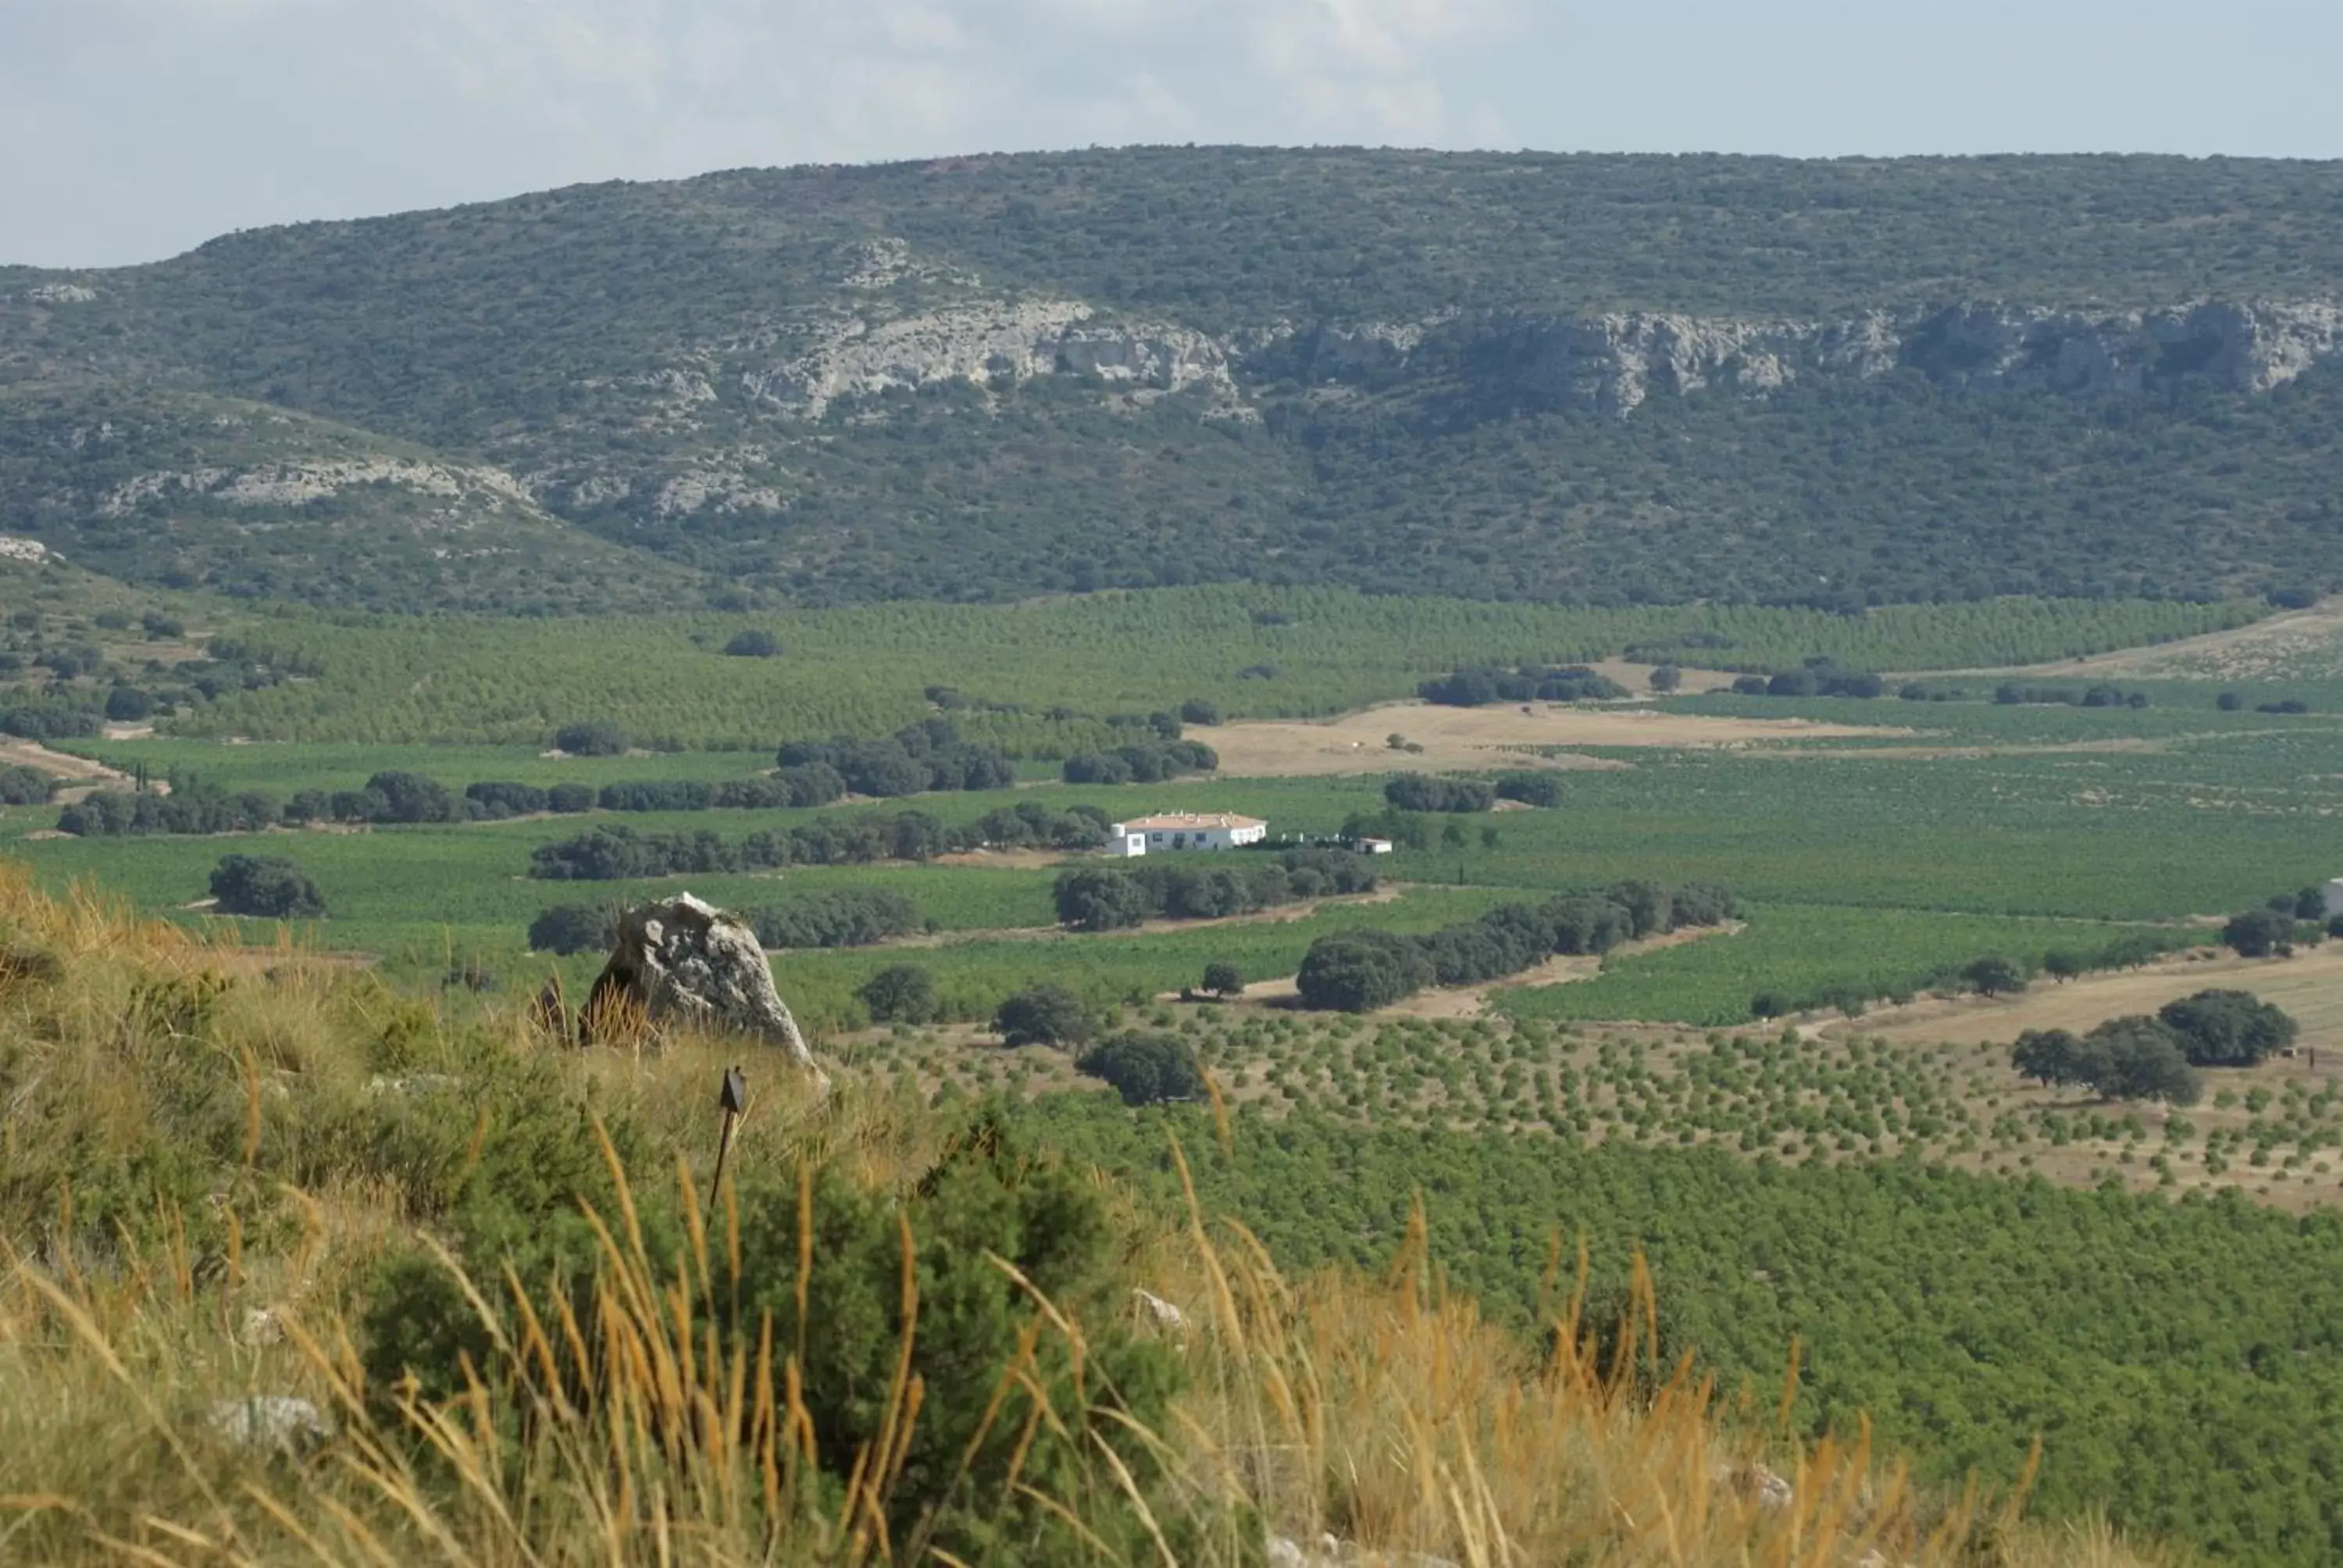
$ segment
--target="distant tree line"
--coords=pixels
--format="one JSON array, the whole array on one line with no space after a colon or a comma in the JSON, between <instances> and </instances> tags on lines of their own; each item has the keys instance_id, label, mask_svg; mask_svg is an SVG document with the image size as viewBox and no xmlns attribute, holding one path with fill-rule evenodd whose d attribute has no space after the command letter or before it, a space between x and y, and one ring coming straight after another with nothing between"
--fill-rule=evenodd
<instances>
[{"instance_id":1,"label":"distant tree line","mask_svg":"<svg viewBox=\"0 0 2343 1568\"><path fill-rule=\"evenodd\" d=\"M1500 702L1609 700L1632 696L1626 688L1584 665L1551 667L1526 665L1511 669L1497 668L1470 668L1421 683L1417 695L1424 701L1448 706L1474 707Z\"/></svg>"},{"instance_id":2,"label":"distant tree line","mask_svg":"<svg viewBox=\"0 0 2343 1568\"><path fill-rule=\"evenodd\" d=\"M916 861L970 849L1041 847L1065 849L1094 849L1106 841L1107 821L1096 808L1080 805L1058 813L1035 805L992 811L975 823L950 829L923 812L826 818L784 829L759 830L735 841L708 830L642 833L622 826L601 827L561 842L540 845L532 851L530 877L548 880L603 880L755 870L799 864L865 864L889 859Z\"/></svg>"},{"instance_id":3,"label":"distant tree line","mask_svg":"<svg viewBox=\"0 0 2343 1568\"><path fill-rule=\"evenodd\" d=\"M1482 780L1453 779L1423 774L1401 774L1387 780L1383 790L1385 800L1399 810L1467 814L1491 810L1498 796L1495 785Z\"/></svg>"},{"instance_id":4,"label":"distant tree line","mask_svg":"<svg viewBox=\"0 0 2343 1568\"><path fill-rule=\"evenodd\" d=\"M1836 697L1875 699L1885 692L1884 679L1875 672L1844 668L1826 656L1815 656L1797 669L1778 671L1770 675L1745 674L1735 680L1732 689L1737 695L1784 698Z\"/></svg>"},{"instance_id":5,"label":"distant tree line","mask_svg":"<svg viewBox=\"0 0 2343 1568\"><path fill-rule=\"evenodd\" d=\"M542 813L579 814L597 809L622 812L799 809L827 805L843 797L848 786L836 770L818 763L729 781L636 780L595 787L573 782L544 787L508 781L483 781L467 785L459 796L434 779L400 769L378 772L360 789L298 791L281 804L266 791L248 790L230 796L197 782L175 781L171 795L103 790L62 811L59 830L83 836L253 831L281 824L390 825L501 820Z\"/></svg>"},{"instance_id":6,"label":"distant tree line","mask_svg":"<svg viewBox=\"0 0 2343 1568\"><path fill-rule=\"evenodd\" d=\"M1219 759L1216 752L1204 743L1190 740L1153 740L1136 742L1105 752L1077 753L1065 759L1061 766L1061 779L1069 784L1103 784L1153 783L1201 772L1216 771Z\"/></svg>"},{"instance_id":7,"label":"distant tree line","mask_svg":"<svg viewBox=\"0 0 2343 1568\"><path fill-rule=\"evenodd\" d=\"M1379 875L1365 857L1343 849L1294 849L1266 855L1219 856L1087 866L1061 873L1055 884L1055 904L1061 924L1089 931L1131 928L1149 919L1192 920L1220 918L1284 906L1319 897L1373 891Z\"/></svg>"},{"instance_id":8,"label":"distant tree line","mask_svg":"<svg viewBox=\"0 0 2343 1568\"><path fill-rule=\"evenodd\" d=\"M2137 690L2127 691L2111 684L2100 683L2078 689L2060 686L2030 686L2006 681L1996 688L1992 699L1998 705L2059 705L2097 709L2124 707L2137 709L2151 705L2147 693Z\"/></svg>"},{"instance_id":9,"label":"distant tree line","mask_svg":"<svg viewBox=\"0 0 2343 1568\"><path fill-rule=\"evenodd\" d=\"M1336 933L1313 941L1301 966L1296 984L1305 1006L1324 1010L1364 1011L1390 1005L1429 985L1470 984L1521 972L1556 954L1600 954L1629 940L1685 928L1715 926L1738 915L1736 900L1721 887L1690 886L1671 892L1654 882L1619 882L1601 890L1560 895L1542 905L1513 904L1499 907L1475 920L1418 937L1374 930Z\"/></svg>"},{"instance_id":10,"label":"distant tree line","mask_svg":"<svg viewBox=\"0 0 2343 1568\"><path fill-rule=\"evenodd\" d=\"M768 949L823 949L867 946L920 929L921 921L913 903L900 893L882 889L846 888L825 890L784 903L744 911L760 943ZM547 907L528 925L528 940L530 950L568 955L608 950L615 940L619 912L618 906L565 903Z\"/></svg>"}]
</instances>

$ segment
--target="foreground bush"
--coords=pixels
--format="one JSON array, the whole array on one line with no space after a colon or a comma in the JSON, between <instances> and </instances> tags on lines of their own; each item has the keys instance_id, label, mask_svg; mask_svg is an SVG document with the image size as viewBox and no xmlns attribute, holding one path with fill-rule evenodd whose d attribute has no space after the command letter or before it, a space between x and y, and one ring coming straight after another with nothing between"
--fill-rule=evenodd
<instances>
[{"instance_id":1,"label":"foreground bush","mask_svg":"<svg viewBox=\"0 0 2343 1568\"><path fill-rule=\"evenodd\" d=\"M222 972L198 936L42 899L0 867L0 940L30 959L0 973L0 1521L9 1562L671 1565L960 1563L1260 1568L1269 1532L1302 1542L1335 1531L1363 1550L1509 1563L1840 1564L1871 1549L1931 1568L1992 1559L2013 1568L2132 1562L2104 1536L2054 1533L1914 1495L1855 1446L1800 1448L1720 1421L1699 1378L1646 1352L1653 1293L1557 1293L1546 1353L1439 1285L1417 1230L1372 1271L1283 1276L1239 1232L1165 1226L1121 1184L1006 1137L991 1119L940 1119L884 1083L845 1073L820 1109L749 1058L752 1102L717 1203L704 1204L715 1140L708 1090L743 1042L681 1038L642 1058L548 1050L519 1007L455 1010L288 948L268 973ZM216 1412L307 1401L287 1451L229 1441ZM1761 1455L1794 1484L1787 1507L1766 1506L1750 1478ZM1177 1197L1160 1122L1131 1130ZM1364 1198L1279 1175L1280 1189L1338 1206ZM1619 1302L1618 1322L1583 1312L1581 1296ZM1424 1476L1477 1476L1457 1492L1423 1485Z\"/></svg>"}]
</instances>

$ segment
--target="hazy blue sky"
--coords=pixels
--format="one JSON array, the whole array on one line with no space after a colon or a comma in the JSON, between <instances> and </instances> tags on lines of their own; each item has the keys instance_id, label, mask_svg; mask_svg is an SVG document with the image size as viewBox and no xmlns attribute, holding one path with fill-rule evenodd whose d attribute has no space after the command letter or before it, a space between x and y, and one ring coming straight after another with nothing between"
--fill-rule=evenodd
<instances>
[{"instance_id":1,"label":"hazy blue sky","mask_svg":"<svg viewBox=\"0 0 2343 1568\"><path fill-rule=\"evenodd\" d=\"M1844 154L2107 150L2343 157L2343 0L0 0L0 262L92 266L164 257L233 227L451 204L587 180L672 176L739 166L882 159L961 151L1188 141Z\"/></svg>"}]
</instances>

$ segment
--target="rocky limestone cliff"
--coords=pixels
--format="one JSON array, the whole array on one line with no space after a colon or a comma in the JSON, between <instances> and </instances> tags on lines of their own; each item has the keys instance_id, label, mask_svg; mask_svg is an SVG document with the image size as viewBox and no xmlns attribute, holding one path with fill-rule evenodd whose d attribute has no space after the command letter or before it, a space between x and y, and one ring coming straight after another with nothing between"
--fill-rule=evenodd
<instances>
[{"instance_id":1,"label":"rocky limestone cliff","mask_svg":"<svg viewBox=\"0 0 2343 1568\"><path fill-rule=\"evenodd\" d=\"M443 499L478 498L493 508L504 502L532 504L526 489L511 477L496 470L383 457L275 462L237 468L224 467L148 472L114 487L96 505L97 513L106 517L121 517L153 498L198 494L239 508L295 507L360 486L389 486Z\"/></svg>"},{"instance_id":2,"label":"rocky limestone cliff","mask_svg":"<svg viewBox=\"0 0 2343 1568\"><path fill-rule=\"evenodd\" d=\"M1686 395L1713 388L1759 396L1796 381L1839 377L1871 377L1908 367L1941 384L1974 387L2028 387L2064 393L2131 391L2175 377L2206 377L2233 391L2259 395L2295 378L2343 347L2343 306L2321 301L2296 303L2202 302L2166 308L2096 313L1988 305L1874 312L1841 320L1743 320L1652 313L1517 317L1431 324L1413 337L1389 327L1319 329L1312 367L1332 377L1433 360L1493 389L1535 402L1626 415L1654 394Z\"/></svg>"},{"instance_id":3,"label":"rocky limestone cliff","mask_svg":"<svg viewBox=\"0 0 2343 1568\"><path fill-rule=\"evenodd\" d=\"M918 264L900 245L882 241L858 254L845 286L895 295L794 329L797 351L740 368L740 385L762 405L792 419L820 420L840 400L961 383L985 387L1055 376L1083 378L1112 390L1202 391L1222 409L1242 408L1264 383L1287 378L1332 387L1435 375L1510 400L1627 415L1651 397L1717 391L1755 397L1819 377L1875 377L1908 367L1946 386L2079 392L2133 391L2172 377L2205 377L2238 393L2262 394L2299 376L2343 346L2343 306L2333 302L2197 302L2164 307L2094 311L1973 303L1875 311L1839 319L1730 318L1664 312L1473 315L1448 310L1414 321L1268 322L1243 333L1216 336L1172 323L1111 317L1077 299L984 297L974 277ZM903 291L915 282L958 297L920 307Z\"/></svg>"},{"instance_id":4,"label":"rocky limestone cliff","mask_svg":"<svg viewBox=\"0 0 2343 1568\"><path fill-rule=\"evenodd\" d=\"M838 399L960 381L982 386L1055 375L1087 377L1114 387L1178 391L1201 383L1232 396L1229 347L1200 332L1167 324L1101 319L1091 307L1074 300L976 301L875 322L860 317L849 317L808 352L742 374L742 383L752 395L793 416L818 420Z\"/></svg>"}]
</instances>

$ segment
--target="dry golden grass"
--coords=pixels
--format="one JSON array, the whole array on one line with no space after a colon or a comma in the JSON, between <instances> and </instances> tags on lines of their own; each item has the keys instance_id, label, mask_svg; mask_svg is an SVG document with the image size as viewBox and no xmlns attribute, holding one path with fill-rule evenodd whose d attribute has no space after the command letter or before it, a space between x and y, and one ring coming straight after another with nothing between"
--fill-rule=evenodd
<instances>
[{"instance_id":1,"label":"dry golden grass","mask_svg":"<svg viewBox=\"0 0 2343 1568\"><path fill-rule=\"evenodd\" d=\"M918 1532L890 1536L888 1505L927 1399L906 1335L877 1441L853 1455L820 1455L799 1395L799 1354L764 1322L719 1332L699 1307L736 1288L743 1269L732 1187L712 1212L700 1200L715 1132L699 1101L728 1042L686 1039L657 1052L561 1056L560 1091L633 1118L661 1161L628 1170L607 1138L594 1153L612 1169L591 1282L548 1307L509 1277L458 1276L498 1349L452 1399L366 1386L357 1296L373 1259L417 1237L411 1191L331 1149L293 1147L289 1105L362 1103L387 1039L427 1071L455 1027L369 976L285 957L271 982L219 981L202 941L80 897L53 901L0 875L0 953L48 956L0 985L0 1134L13 1171L92 1172L156 1158L148 1117L208 1130L196 1197L118 1224L110 1246L75 1241L74 1191L10 1192L0 1265L0 1562L222 1564L559 1564L946 1563ZM1554 1271L1552 1351L1539 1354L1437 1283L1420 1229L1383 1278L1336 1271L1288 1281L1242 1230L1212 1228L1192 1209L1186 1224L1153 1228L1126 1211L1131 1277L1182 1309L1174 1342L1188 1381L1162 1429L1132 1434L1171 1479L1143 1487L1101 1435L1119 1417L1085 1382L1086 1346L1101 1331L1028 1287L1030 1319L980 1428L1015 1419L1085 1437L1084 1462L1046 1483L1012 1468L1008 1481L1109 1562L1259 1564L1271 1533L1308 1544L1332 1533L1372 1560L1426 1553L1463 1568L1644 1564L2070 1563L2116 1568L2144 1561L2098 1525L2028 1525L2015 1503L1918 1494L1864 1445L1798 1444L1759 1401L1725 1407L1687 1365L1657 1366L1648 1277L1606 1361L1564 1268ZM825 1105L769 1081L745 1124L752 1158L849 1172L868 1190L899 1193L941 1150L943 1123L891 1089L843 1075ZM305 1397L332 1420L331 1439L297 1453L246 1451L214 1429L215 1404L257 1394ZM656 1256L636 1218L637 1193L672 1180L688 1239L676 1258ZM548 1053L518 1007L471 1026L516 1060ZM227 1075L217 1104L164 1081L194 1053ZM213 996L200 1031L158 1016L156 997ZM1071 1362L1071 1395L1052 1402L1038 1369L1045 1355ZM920 1321L906 1221L903 1318ZM812 1237L800 1218L800 1280Z\"/></svg>"}]
</instances>

